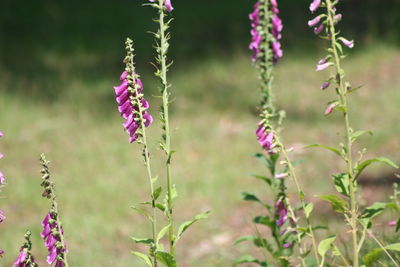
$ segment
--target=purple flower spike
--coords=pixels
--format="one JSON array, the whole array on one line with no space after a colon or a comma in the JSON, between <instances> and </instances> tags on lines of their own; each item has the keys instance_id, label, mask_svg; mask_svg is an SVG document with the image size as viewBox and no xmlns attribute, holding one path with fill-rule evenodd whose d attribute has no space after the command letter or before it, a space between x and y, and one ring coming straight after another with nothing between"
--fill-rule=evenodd
<instances>
[{"instance_id":1,"label":"purple flower spike","mask_svg":"<svg viewBox=\"0 0 400 267\"><path fill-rule=\"evenodd\" d=\"M344 38L340 38L340 39L344 45L348 47L349 48L353 48L354 46L354 41L352 40L350 41Z\"/></svg>"},{"instance_id":2,"label":"purple flower spike","mask_svg":"<svg viewBox=\"0 0 400 267\"><path fill-rule=\"evenodd\" d=\"M143 86L142 82L139 78L133 79L130 77L128 78L129 73L125 71L121 74L120 78L122 81L121 85L114 87L116 96L116 100L118 104L118 110L123 118L125 119L123 126L130 137L129 142L131 143L137 140L139 136L136 131L141 127L140 119L140 115L139 110L142 110L142 115L144 122L145 127L149 127L153 120L152 116L148 112L149 105L148 101L141 96L139 98L138 96L143 90ZM140 102L140 108L137 103L133 105L131 98L134 97ZM128 85L132 84L133 89ZM132 79L131 82L127 79Z\"/></svg>"},{"instance_id":3,"label":"purple flower spike","mask_svg":"<svg viewBox=\"0 0 400 267\"><path fill-rule=\"evenodd\" d=\"M309 8L311 12L314 12L319 8L321 4L321 0L313 0L313 2L311 3Z\"/></svg>"},{"instance_id":4,"label":"purple flower spike","mask_svg":"<svg viewBox=\"0 0 400 267\"><path fill-rule=\"evenodd\" d=\"M56 245L62 242L60 236L64 234L62 226L59 227L57 221L54 216L58 216L55 214L52 215L50 211L42 221L42 225L44 228L41 234L42 237L45 241L45 245L49 253L47 257L47 263L51 265L56 261L56 266L64 266L63 257L64 259L66 251L68 250L64 247ZM59 233L59 228L61 229L61 233Z\"/></svg>"},{"instance_id":5,"label":"purple flower spike","mask_svg":"<svg viewBox=\"0 0 400 267\"><path fill-rule=\"evenodd\" d=\"M269 154L275 154L274 147L275 149L274 137L275 139L275 137L273 132L267 132L267 130L260 122L259 127L256 132L256 135L259 143L262 148L266 150Z\"/></svg>"},{"instance_id":6,"label":"purple flower spike","mask_svg":"<svg viewBox=\"0 0 400 267\"><path fill-rule=\"evenodd\" d=\"M321 16L318 16L313 19L309 21L308 22L308 26L311 27L315 27L321 20Z\"/></svg>"}]
</instances>

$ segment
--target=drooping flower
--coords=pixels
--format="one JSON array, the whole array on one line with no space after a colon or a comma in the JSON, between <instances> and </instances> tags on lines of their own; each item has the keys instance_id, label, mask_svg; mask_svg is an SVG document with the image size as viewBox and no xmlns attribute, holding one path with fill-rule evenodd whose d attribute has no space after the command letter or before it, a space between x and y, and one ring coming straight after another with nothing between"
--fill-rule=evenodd
<instances>
[{"instance_id":1,"label":"drooping flower","mask_svg":"<svg viewBox=\"0 0 400 267\"><path fill-rule=\"evenodd\" d=\"M261 51L261 48L260 48L263 38L260 33L258 29L258 28L260 24L260 3L256 2L254 6L254 10L253 11L249 16L251 23L251 42L249 46L249 49L253 52L252 56L252 60L255 61L258 57Z\"/></svg>"},{"instance_id":2,"label":"drooping flower","mask_svg":"<svg viewBox=\"0 0 400 267\"><path fill-rule=\"evenodd\" d=\"M136 133L140 126L140 111L142 111L142 118L144 119L144 123L146 127L150 126L153 120L152 116L148 113L149 103L144 99L142 94L143 88L143 84L139 78L131 78L125 70L120 77L122 82L121 85L114 87L116 96L116 100L118 104L118 109L122 117L126 120L123 124L126 131L130 137L129 141L132 143L140 136ZM134 98L140 100L137 102L133 101Z\"/></svg>"},{"instance_id":3,"label":"drooping flower","mask_svg":"<svg viewBox=\"0 0 400 267\"><path fill-rule=\"evenodd\" d=\"M319 64L317 65L316 70L316 71L320 71L324 70L330 66L334 64L331 62L325 62L327 63Z\"/></svg>"},{"instance_id":4,"label":"drooping flower","mask_svg":"<svg viewBox=\"0 0 400 267\"><path fill-rule=\"evenodd\" d=\"M327 81L323 83L320 88L323 90L329 87L330 86L330 82Z\"/></svg>"},{"instance_id":5,"label":"drooping flower","mask_svg":"<svg viewBox=\"0 0 400 267\"><path fill-rule=\"evenodd\" d=\"M321 4L321 0L312 0L314 1L310 4L310 8L309 6L311 12L315 12L320 6Z\"/></svg>"},{"instance_id":6,"label":"drooping flower","mask_svg":"<svg viewBox=\"0 0 400 267\"><path fill-rule=\"evenodd\" d=\"M325 111L325 115L328 115L332 113L334 109L337 104L336 102L334 103L332 103L328 105Z\"/></svg>"},{"instance_id":7,"label":"drooping flower","mask_svg":"<svg viewBox=\"0 0 400 267\"><path fill-rule=\"evenodd\" d=\"M275 153L274 149L276 145L274 141L275 141L274 137L275 137L273 132L266 128L263 124L264 123L259 123L259 126L256 132L256 134L258 141L262 148L266 150L268 153L273 154Z\"/></svg>"},{"instance_id":8,"label":"drooping flower","mask_svg":"<svg viewBox=\"0 0 400 267\"><path fill-rule=\"evenodd\" d=\"M283 226L288 219L288 211L284 202L282 199L280 199L275 203L276 211L277 216L278 214L278 218L276 221L276 225L279 227Z\"/></svg>"},{"instance_id":9,"label":"drooping flower","mask_svg":"<svg viewBox=\"0 0 400 267\"><path fill-rule=\"evenodd\" d=\"M318 16L313 19L308 21L308 26L311 27L315 27L321 20L322 16L320 15Z\"/></svg>"},{"instance_id":10,"label":"drooping flower","mask_svg":"<svg viewBox=\"0 0 400 267\"><path fill-rule=\"evenodd\" d=\"M0 212L0 223L4 221L6 217L5 216L3 211L1 209Z\"/></svg>"},{"instance_id":11,"label":"drooping flower","mask_svg":"<svg viewBox=\"0 0 400 267\"><path fill-rule=\"evenodd\" d=\"M279 173L275 175L276 180L277 179L281 179L287 177L288 177L289 174L287 173Z\"/></svg>"},{"instance_id":12,"label":"drooping flower","mask_svg":"<svg viewBox=\"0 0 400 267\"><path fill-rule=\"evenodd\" d=\"M168 12L170 12L174 10L174 8L173 8L171 0L165 0L164 4L166 9L167 9ZM153 2L153 3L157 0L149 0L149 2Z\"/></svg>"},{"instance_id":13,"label":"drooping flower","mask_svg":"<svg viewBox=\"0 0 400 267\"><path fill-rule=\"evenodd\" d=\"M252 57L253 62L256 61L263 51L263 49L272 49L273 58L272 59L274 63L277 63L279 59L283 56L283 52L280 45L279 41L282 37L281 33L283 28L282 22L278 15L279 12L277 0L266 0L270 2L269 8L271 12L266 12L261 11L263 7L258 0L254 5L253 13L248 14L251 22L251 42L249 46L250 50L253 52ZM270 23L271 23L270 31L271 32L267 33L261 29ZM267 34L271 34L273 36L271 38L267 38ZM266 47L263 47L263 42L265 42ZM265 17L267 13L270 17Z\"/></svg>"},{"instance_id":14,"label":"drooping flower","mask_svg":"<svg viewBox=\"0 0 400 267\"><path fill-rule=\"evenodd\" d=\"M323 30L324 29L324 25L322 24L318 25L320 26L314 28L314 32L316 35L320 34Z\"/></svg>"},{"instance_id":15,"label":"drooping flower","mask_svg":"<svg viewBox=\"0 0 400 267\"><path fill-rule=\"evenodd\" d=\"M350 41L344 38L340 38L340 39L344 45L348 47L349 48L353 48L354 46L354 41L352 40Z\"/></svg>"},{"instance_id":16,"label":"drooping flower","mask_svg":"<svg viewBox=\"0 0 400 267\"><path fill-rule=\"evenodd\" d=\"M64 267L64 262L65 254L67 250L63 245L63 242L61 242L62 235L64 234L62 226L59 226L56 218L58 215L54 212L49 212L45 217L42 222L43 230L40 235L44 239L46 248L47 248L49 253L47 257L47 263L51 265L56 262L55 266Z\"/></svg>"}]
</instances>

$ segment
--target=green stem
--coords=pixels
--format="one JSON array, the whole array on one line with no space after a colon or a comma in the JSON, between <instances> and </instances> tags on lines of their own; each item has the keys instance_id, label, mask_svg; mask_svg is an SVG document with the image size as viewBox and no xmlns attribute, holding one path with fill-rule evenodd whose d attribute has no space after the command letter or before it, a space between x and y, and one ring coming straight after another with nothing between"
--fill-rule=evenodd
<instances>
[{"instance_id":1,"label":"green stem","mask_svg":"<svg viewBox=\"0 0 400 267\"><path fill-rule=\"evenodd\" d=\"M305 211L306 204L304 200L304 193L299 183L295 169L292 163L285 147L279 138L277 138L278 145L281 147L282 153L287 164L289 171L290 176L292 177L295 183L298 193L302 208L303 212ZM313 228L309 217L305 215L307 227L312 241L313 248L313 252L319 266L320 262L319 256L317 250L317 245L315 236ZM301 250L301 245L299 242L299 244Z\"/></svg>"},{"instance_id":2,"label":"green stem","mask_svg":"<svg viewBox=\"0 0 400 267\"><path fill-rule=\"evenodd\" d=\"M154 198L154 183L152 173L147 140L146 129L144 120L143 116L144 110L141 104L139 97L140 94L137 89L134 83L135 89L134 87L136 97L136 101L139 111L140 124L142 137L143 149L144 158L148 176L150 185L152 204L152 215L151 219L152 229L152 238L154 243L153 259L153 266L158 267L157 257L158 245L156 239L157 228L156 221L156 201ZM133 67L133 59L131 63ZM134 76L133 79L137 79Z\"/></svg>"},{"instance_id":3,"label":"green stem","mask_svg":"<svg viewBox=\"0 0 400 267\"><path fill-rule=\"evenodd\" d=\"M162 94L162 104L164 124L165 144L164 148L167 156L166 164L167 174L167 198L169 230L169 235L170 253L173 257L175 253L174 247L175 245L174 224L173 220L172 185L171 160L172 153L171 148L169 118L169 97L167 77L167 67L166 56L168 48L168 41L166 37L166 28L165 21L164 6L165 0L159 0L159 9L160 41L160 51L159 49L160 57L161 70Z\"/></svg>"},{"instance_id":4,"label":"green stem","mask_svg":"<svg viewBox=\"0 0 400 267\"><path fill-rule=\"evenodd\" d=\"M336 69L338 76L338 83L339 89L338 91L341 103L343 107L344 111L345 128L346 150L346 163L349 179L350 211L351 215L350 222L352 230L353 258L353 267L358 267L359 265L358 233L357 218L358 220L358 207L356 197L357 197L356 192L356 184L354 180L354 176L352 158L352 153L351 128L350 128L346 88L343 80L344 76L343 71L340 65L340 58L337 47L337 41L335 27L333 6L331 0L326 0L327 8L328 12L329 30L329 34L331 39L332 51L334 57Z\"/></svg>"},{"instance_id":5,"label":"green stem","mask_svg":"<svg viewBox=\"0 0 400 267\"><path fill-rule=\"evenodd\" d=\"M67 255L66 246L62 230L61 225L61 221L59 217L58 206L55 195L55 190L53 187L53 196L52 200L53 208L56 214L57 230L60 236L60 241L63 248L64 249L63 254L64 255L63 260L65 267L69 267L69 265L67 259Z\"/></svg>"}]
</instances>

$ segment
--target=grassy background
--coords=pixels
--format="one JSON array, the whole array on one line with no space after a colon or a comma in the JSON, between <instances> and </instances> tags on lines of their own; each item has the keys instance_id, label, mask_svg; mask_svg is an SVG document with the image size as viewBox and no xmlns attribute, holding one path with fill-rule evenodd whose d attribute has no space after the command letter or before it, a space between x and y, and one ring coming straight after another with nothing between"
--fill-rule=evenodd
<instances>
[{"instance_id":1,"label":"grassy background","mask_svg":"<svg viewBox=\"0 0 400 267\"><path fill-rule=\"evenodd\" d=\"M100 1L92 10L93 0L74 6L66 1L39 1L34 5L11 1L2 1L0 56L0 128L6 135L0 142L1 152L7 156L1 161L1 169L8 179L8 184L1 196L1 207L6 212L7 220L0 225L0 245L7 253L0 266L9 266L16 257L26 228L33 230L35 254L42 264L46 251L39 237L40 223L50 204L41 197L38 157L41 152L47 152L58 188L59 200L70 252L70 261L75 266L141 266L128 251L138 248L128 236L144 236L149 233L144 220L129 208L132 204L148 199L148 187L138 145L129 145L114 103L112 86L118 83L118 76L122 68L122 41L126 34L134 34L138 44L138 63L153 115L157 113L158 99L150 96L157 93L157 85L152 76L150 38L143 32L152 28L149 17L151 13L136 2L121 1L110 7L107 1ZM230 266L234 258L251 249L244 246L233 247L232 242L240 235L252 233L251 217L260 212L256 206L240 201L241 191L257 192L267 200L270 194L250 177L249 173L264 173L264 169L250 154L260 151L254 136L257 121L256 106L259 96L256 70L252 67L246 50L248 25L246 17L250 7L238 1L230 6L208 3L191 10L184 1L176 1L176 16L172 56L176 62L171 73L172 90L176 99L172 106L173 146L177 150L173 170L179 194L176 205L177 220L182 222L199 212L210 209L214 212L209 219L193 226L177 248L181 266ZM320 92L319 87L326 74L314 72L314 65L324 51L304 25L307 5L304 0L295 4L282 2L286 24L285 57L276 70L276 104L288 112L284 135L286 143L296 148L294 157L304 159L298 170L309 198L317 202L317 221L331 226L329 233L335 232L342 219L329 211L328 207L315 199L315 195L333 191L329 173L338 171L342 167L335 157L318 150L303 150L304 145L314 143L337 144L342 127L340 117L334 114L325 119L323 112L327 102L334 97L333 91ZM385 155L400 163L400 149L398 111L400 101L398 67L400 63L400 53L393 29L398 17L398 2L389 1L385 20L374 14L383 14L373 1L368 1L353 15L345 15L344 28L349 37L359 37L363 44L348 56L345 67L353 84L365 84L364 88L353 95L351 102L352 122L355 129L368 129L374 131L374 136L362 138L360 143L369 148L368 156ZM378 166L367 171L362 179L370 182L362 188L362 201L366 204L378 198L387 198L391 185L383 183L394 177L393 170ZM150 129L153 153L156 158L162 155L156 146L160 131L157 120ZM164 172L161 164L155 163L162 183ZM344 8L348 10L360 1L349 1ZM367 17L369 22L368 27L359 27ZM383 228L381 234L391 234L393 230ZM374 29L386 28L375 35ZM346 242L346 231L340 237ZM302 35L298 41L297 29Z\"/></svg>"}]
</instances>

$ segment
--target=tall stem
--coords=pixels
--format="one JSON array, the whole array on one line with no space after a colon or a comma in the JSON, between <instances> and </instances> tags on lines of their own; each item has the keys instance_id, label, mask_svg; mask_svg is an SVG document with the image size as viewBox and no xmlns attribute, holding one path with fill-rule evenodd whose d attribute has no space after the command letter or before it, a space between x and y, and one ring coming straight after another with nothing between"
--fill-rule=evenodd
<instances>
[{"instance_id":1,"label":"tall stem","mask_svg":"<svg viewBox=\"0 0 400 267\"><path fill-rule=\"evenodd\" d=\"M289 156L288 155L287 151L280 139L278 138L277 142L280 147L281 147L282 153L287 164L289 171L290 176L292 177L294 181L296 186L303 211L304 213L306 205L306 204L304 200L304 193L302 189L298 180L296 172ZM320 262L319 256L317 250L317 245L315 236L313 228L309 217L305 214L306 222L309 233L312 240L313 250L314 256L317 261L318 266ZM301 246L299 242L299 244L301 250ZM304 260L303 257L302 260Z\"/></svg>"},{"instance_id":2,"label":"tall stem","mask_svg":"<svg viewBox=\"0 0 400 267\"><path fill-rule=\"evenodd\" d=\"M171 159L172 154L171 151L171 147L169 119L169 96L170 94L168 90L167 73L168 69L166 56L168 48L168 40L166 37L166 32L165 17L164 8L165 0L159 0L159 23L160 27L159 31L160 37L160 46L159 53L160 65L162 89L162 105L164 125L165 144L164 145L165 152L167 156L166 164L167 186L167 198L169 229L169 236L170 252L173 257L175 253L174 246L175 239L173 219L172 186Z\"/></svg>"},{"instance_id":3,"label":"tall stem","mask_svg":"<svg viewBox=\"0 0 400 267\"><path fill-rule=\"evenodd\" d=\"M344 82L344 73L340 65L340 58L337 47L337 41L335 28L334 15L334 11L333 6L331 0L326 0L329 25L329 34L331 41L332 50L334 57L337 74L337 80L339 88L338 92L340 99L344 112L345 129L346 149L346 160L347 171L349 178L349 182L350 208L351 218L350 222L352 230L353 258L353 267L359 267L358 233L357 225L358 213L358 207L356 199L356 185L354 180L354 176L352 158L352 148L351 133L352 131L350 127L349 118L347 98L347 94Z\"/></svg>"}]
</instances>

